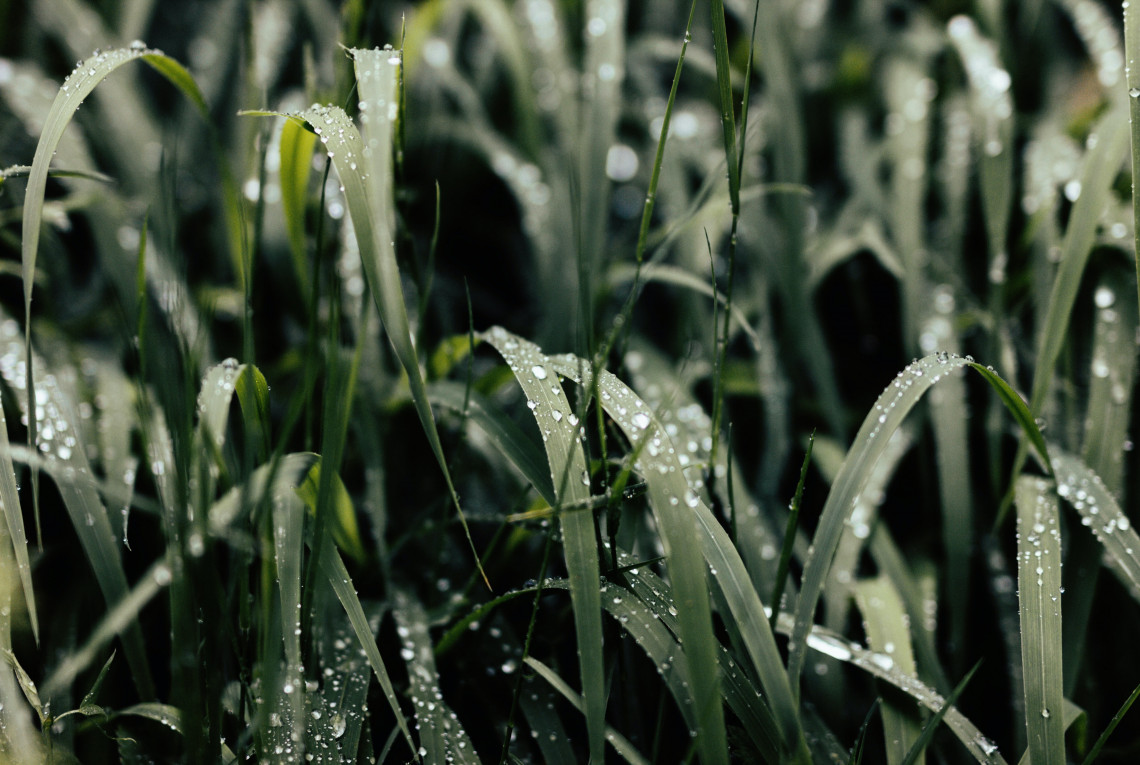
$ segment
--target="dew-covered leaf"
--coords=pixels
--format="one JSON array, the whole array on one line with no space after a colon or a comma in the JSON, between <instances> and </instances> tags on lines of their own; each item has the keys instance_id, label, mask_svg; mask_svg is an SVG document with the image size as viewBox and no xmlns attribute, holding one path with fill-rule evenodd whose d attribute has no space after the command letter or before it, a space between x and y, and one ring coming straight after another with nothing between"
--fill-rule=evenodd
<instances>
[{"instance_id":1,"label":"dew-covered leaf","mask_svg":"<svg viewBox=\"0 0 1140 765\"><path fill-rule=\"evenodd\" d=\"M401 654L408 667L411 699L416 709L416 726L421 742L420 756L428 762L480 763L467 734L443 698L425 611L419 601L403 589L395 589L393 615L397 624L397 632L402 641Z\"/></svg>"},{"instance_id":2,"label":"dew-covered leaf","mask_svg":"<svg viewBox=\"0 0 1140 765\"><path fill-rule=\"evenodd\" d=\"M1121 578L1135 598L1140 599L1140 538L1128 517L1099 477L1078 458L1055 447L1051 452L1056 473L1057 493L1077 510L1081 516L1083 525L1090 529L1101 543L1114 571Z\"/></svg>"},{"instance_id":3,"label":"dew-covered leaf","mask_svg":"<svg viewBox=\"0 0 1140 765\"><path fill-rule=\"evenodd\" d=\"M612 374L603 370L598 377L599 402L634 446L643 444L633 468L646 479L652 508L661 533L679 619L679 631L694 686L693 697L702 716L702 739L715 734L720 741L705 740L713 753L724 743L723 712L715 700L720 695L716 656L719 646L711 630L706 566L723 594L733 620L744 642L780 728L782 742L793 758L806 758L808 754L784 666L762 604L735 545L704 502L689 488L673 443L656 416L634 392ZM570 354L550 358L553 370L589 390L593 387L589 365ZM700 546L691 544L695 533Z\"/></svg>"},{"instance_id":4,"label":"dew-covered leaf","mask_svg":"<svg viewBox=\"0 0 1140 765\"><path fill-rule=\"evenodd\" d=\"M1066 762L1063 717L1063 678L1061 592L1061 538L1058 503L1051 482L1038 477L1022 476L1016 486L1018 556L1018 593L1021 633L1021 657L1028 749L1032 761L1038 765Z\"/></svg>"},{"instance_id":5,"label":"dew-covered leaf","mask_svg":"<svg viewBox=\"0 0 1140 765\"><path fill-rule=\"evenodd\" d=\"M589 474L582 444L578 418L547 358L536 345L495 326L483 338L502 355L522 388L541 432L556 502L554 506L579 503L590 498ZM564 552L570 581L583 693L591 759L600 762L603 757L605 708L606 703L600 594L598 590L599 564L593 515L585 512L571 512L560 515Z\"/></svg>"}]
</instances>

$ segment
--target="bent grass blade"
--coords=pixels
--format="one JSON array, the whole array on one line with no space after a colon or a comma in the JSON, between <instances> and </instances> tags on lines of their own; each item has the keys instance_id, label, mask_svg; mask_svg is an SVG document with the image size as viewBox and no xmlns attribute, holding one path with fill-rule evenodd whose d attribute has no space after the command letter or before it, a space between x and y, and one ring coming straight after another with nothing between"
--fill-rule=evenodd
<instances>
[{"instance_id":1,"label":"bent grass blade","mask_svg":"<svg viewBox=\"0 0 1140 765\"><path fill-rule=\"evenodd\" d=\"M480 762L469 737L452 710L444 701L428 627L428 618L421 603L405 590L397 588L394 593L393 614L402 643L401 653L407 665L410 684L410 697L416 709L416 728L420 735L421 746L420 753L427 763L451 762L476 765Z\"/></svg>"},{"instance_id":2,"label":"bent grass blade","mask_svg":"<svg viewBox=\"0 0 1140 765\"><path fill-rule=\"evenodd\" d=\"M496 327L485 334L484 339L497 350L510 367L524 392L541 432L555 494L554 508L590 500L589 477L578 420L544 354L533 344ZM600 568L592 513L572 512L560 515L564 550L571 588L587 726L592 761L601 762L604 756L605 686L600 592L597 586Z\"/></svg>"},{"instance_id":3,"label":"bent grass blade","mask_svg":"<svg viewBox=\"0 0 1140 765\"><path fill-rule=\"evenodd\" d=\"M673 444L657 418L632 390L611 373L602 370L597 381L601 404L633 445L645 444L634 467L646 479L652 508L662 536L677 607L680 613L679 632L694 685L693 696L702 717L702 741L716 752L725 742L716 659L718 644L712 632L711 611L705 571L707 566L721 591L770 701L786 750L795 761L811 761L782 661L762 603L736 548L711 511L689 487ZM554 370L588 390L593 387L588 364L570 354L550 358ZM691 543L695 532L700 547ZM712 734L718 741L703 741Z\"/></svg>"},{"instance_id":4,"label":"bent grass blade","mask_svg":"<svg viewBox=\"0 0 1140 765\"><path fill-rule=\"evenodd\" d=\"M964 367L971 367L987 380L1013 415L1028 439L1038 450L1046 467L1050 464L1043 437L1024 401L992 370L975 362L970 358L940 353L925 357L907 366L883 392L865 419L829 492L803 572L801 593L795 609L795 624L790 641L788 674L797 692L805 661L804 647L811 629L816 607L842 533L863 491L873 475L874 466L887 448L890 437L898 429L909 412L932 386L947 375Z\"/></svg>"}]
</instances>

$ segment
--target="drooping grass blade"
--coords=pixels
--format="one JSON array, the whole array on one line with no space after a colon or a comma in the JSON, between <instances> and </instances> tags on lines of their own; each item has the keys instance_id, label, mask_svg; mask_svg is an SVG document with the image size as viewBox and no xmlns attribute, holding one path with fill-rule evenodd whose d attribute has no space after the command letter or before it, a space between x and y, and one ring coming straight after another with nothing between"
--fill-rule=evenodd
<instances>
[{"instance_id":1,"label":"drooping grass blade","mask_svg":"<svg viewBox=\"0 0 1140 765\"><path fill-rule=\"evenodd\" d=\"M523 390L541 431L557 505L575 503L590 499L589 479L578 419L545 355L530 342L496 327L483 336L505 359ZM603 757L605 708L603 645L600 594L597 587L599 564L592 513L575 512L561 515L564 552L571 585L584 700L591 759L600 762Z\"/></svg>"},{"instance_id":2,"label":"drooping grass blade","mask_svg":"<svg viewBox=\"0 0 1140 765\"><path fill-rule=\"evenodd\" d=\"M712 512L688 486L676 451L657 418L639 397L610 372L601 371L597 383L602 405L632 444L648 443L633 467L648 483L650 503L661 530L678 609L683 615L678 625L694 684L708 684L707 689L693 688L699 711L711 717L702 727L703 738L715 732L714 724L723 727L720 706L709 707L718 696L715 664L716 644L709 622L709 603L704 572L706 564L725 599L771 703L786 748L793 759L809 757L783 664L762 604L738 552ZM593 381L585 377L590 367L572 354L550 358L555 371L589 389ZM700 547L691 543L693 533L697 533Z\"/></svg>"}]
</instances>

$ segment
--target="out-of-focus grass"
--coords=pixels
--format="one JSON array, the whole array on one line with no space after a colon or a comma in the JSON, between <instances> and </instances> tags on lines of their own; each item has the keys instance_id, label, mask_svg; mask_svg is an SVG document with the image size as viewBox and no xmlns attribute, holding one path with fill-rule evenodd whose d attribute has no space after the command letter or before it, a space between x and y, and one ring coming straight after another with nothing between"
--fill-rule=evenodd
<instances>
[{"instance_id":1,"label":"out-of-focus grass","mask_svg":"<svg viewBox=\"0 0 1140 765\"><path fill-rule=\"evenodd\" d=\"M1091 1L939 4L474 0L387 5L323 0L107 4L49 0L0 9L0 505L0 760L81 761L919 762L1134 761L1127 717L1136 684L1140 546L1130 509L1137 486L1131 438L1136 365L1135 210L1125 114L1137 114L1134 9ZM814 442L804 472L793 458Z\"/></svg>"}]
</instances>

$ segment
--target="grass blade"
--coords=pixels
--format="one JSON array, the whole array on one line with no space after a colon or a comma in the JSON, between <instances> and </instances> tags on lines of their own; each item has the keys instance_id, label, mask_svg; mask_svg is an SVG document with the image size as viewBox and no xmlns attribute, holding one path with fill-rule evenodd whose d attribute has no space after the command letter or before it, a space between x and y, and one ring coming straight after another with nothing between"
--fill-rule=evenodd
<instances>
[{"instance_id":1,"label":"grass blade","mask_svg":"<svg viewBox=\"0 0 1140 765\"><path fill-rule=\"evenodd\" d=\"M921 735L915 742L901 765L911 765L918 760L921 754L931 739L937 726L952 708L954 703L964 690L980 665L980 660L963 678L943 705L937 710L935 714L925 725Z\"/></svg>"},{"instance_id":2,"label":"grass blade","mask_svg":"<svg viewBox=\"0 0 1140 765\"><path fill-rule=\"evenodd\" d=\"M527 657L525 661L533 669L556 690L573 705L581 711L584 706L584 700L574 692L570 686L550 668L538 660L532 657ZM643 756L622 736L607 725L605 732L606 739L620 756L633 765L649 765L649 761Z\"/></svg>"},{"instance_id":3,"label":"grass blade","mask_svg":"<svg viewBox=\"0 0 1140 765\"><path fill-rule=\"evenodd\" d=\"M862 614L868 645L873 650L891 658L896 668L904 674L917 676L917 669L911 643L909 619L898 591L886 577L880 576L856 583L854 590L855 599ZM887 749L887 762L893 765L901 765L921 736L921 726L909 711L886 699L882 712L883 731ZM920 748L914 763L925 763L925 756Z\"/></svg>"},{"instance_id":4,"label":"grass blade","mask_svg":"<svg viewBox=\"0 0 1140 765\"><path fill-rule=\"evenodd\" d=\"M809 757L783 664L762 604L736 548L714 515L686 483L682 466L667 434L637 395L611 373L602 371L597 382L602 404L632 444L647 443L634 467L648 483L651 506L661 531L678 610L682 614L679 629L694 685L694 698L700 712L707 716L701 726L702 737L723 735L723 718L718 701L715 639L712 634L704 569L707 564L727 603L779 723L784 746L793 760ZM551 358L555 371L589 389L592 381L585 378L587 364L571 355ZM701 547L691 543L695 532Z\"/></svg>"},{"instance_id":5,"label":"grass blade","mask_svg":"<svg viewBox=\"0 0 1140 765\"><path fill-rule=\"evenodd\" d=\"M484 337L506 360L526 396L543 436L552 484L555 488L555 507L589 500L589 478L577 417L567 401L554 372L538 347L499 328L493 328ZM561 515L564 552L570 580L575 622L591 760L600 763L604 756L605 687L601 614L601 596L596 584L599 577L599 564L593 517L591 513L573 512Z\"/></svg>"},{"instance_id":6,"label":"grass blade","mask_svg":"<svg viewBox=\"0 0 1140 765\"><path fill-rule=\"evenodd\" d=\"M1076 509L1082 518L1082 525L1090 528L1102 545L1114 571L1136 599L1140 602L1140 538L1128 517L1099 477L1078 458L1059 449L1052 449L1051 453L1056 472L1058 494Z\"/></svg>"},{"instance_id":7,"label":"grass blade","mask_svg":"<svg viewBox=\"0 0 1140 765\"><path fill-rule=\"evenodd\" d=\"M1038 765L1065 763L1064 731L1062 715L1063 701L1061 587L1061 544L1058 505L1051 481L1024 475L1017 483L1016 494L1018 541L1018 585L1021 634L1021 653L1028 749L1032 761Z\"/></svg>"},{"instance_id":8,"label":"grass blade","mask_svg":"<svg viewBox=\"0 0 1140 765\"><path fill-rule=\"evenodd\" d=\"M2 405L0 405L0 503L3 507L4 519L16 562L20 583L27 606L29 618L35 640L39 643L39 629L34 589L32 581L27 539L24 526L7 428L7 424Z\"/></svg>"},{"instance_id":9,"label":"grass blade","mask_svg":"<svg viewBox=\"0 0 1140 765\"><path fill-rule=\"evenodd\" d=\"M1048 465L1048 458L1043 437L1023 401L993 370L978 364L969 358L940 353L925 357L907 366L885 390L865 419L826 500L802 577L802 589L795 611L795 624L789 649L789 676L797 689L805 659L803 648L810 630L816 606L844 527L862 492L872 477L874 466L886 450L891 436L925 392L946 375L965 366L972 367L982 375L998 393L1032 443L1037 446Z\"/></svg>"},{"instance_id":10,"label":"grass blade","mask_svg":"<svg viewBox=\"0 0 1140 765\"><path fill-rule=\"evenodd\" d=\"M1114 716L1112 720L1090 750L1088 754L1082 762L1082 765L1093 765L1107 741L1116 728L1140 695L1140 684L1132 692Z\"/></svg>"},{"instance_id":11,"label":"grass blade","mask_svg":"<svg viewBox=\"0 0 1140 765\"><path fill-rule=\"evenodd\" d=\"M402 652L407 664L410 681L410 695L416 710L416 727L420 734L421 754L427 763L448 762L479 764L479 760L468 736L449 707L443 700L429 632L427 615L419 601L405 590L397 588L394 594L393 614L397 624L397 631L403 641Z\"/></svg>"}]
</instances>

